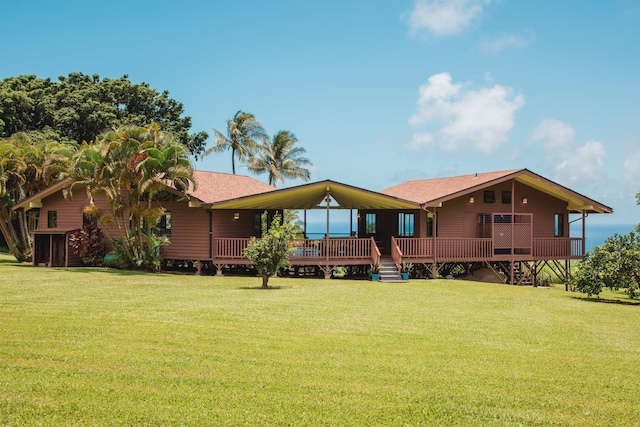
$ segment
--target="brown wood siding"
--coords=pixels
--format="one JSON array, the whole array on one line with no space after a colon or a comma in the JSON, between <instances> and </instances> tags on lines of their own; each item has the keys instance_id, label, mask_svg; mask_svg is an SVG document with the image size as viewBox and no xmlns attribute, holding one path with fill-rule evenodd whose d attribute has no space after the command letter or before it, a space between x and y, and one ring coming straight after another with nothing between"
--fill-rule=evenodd
<instances>
[{"instance_id":1,"label":"brown wood siding","mask_svg":"<svg viewBox=\"0 0 640 427\"><path fill-rule=\"evenodd\" d=\"M465 235L465 217L471 214L511 213L511 203L502 203L502 191L511 191L511 182L507 182L465 195L453 200L445 202L441 208L437 208L438 216L438 237L449 237L456 238L471 237ZM551 196L520 183L515 182L515 194L512 195L515 213L533 213L533 238L554 237L554 214L559 213L563 214L565 219L565 237L568 237L568 213L566 203ZM493 190L495 195L495 203L484 203L484 190ZM527 198L527 205L522 203L523 196ZM470 203L469 198L474 196L474 203Z\"/></svg>"},{"instance_id":2,"label":"brown wood siding","mask_svg":"<svg viewBox=\"0 0 640 427\"><path fill-rule=\"evenodd\" d=\"M255 216L258 211L252 210L213 210L213 238L247 237L255 236ZM234 219L234 213L238 212L239 215L238 220Z\"/></svg>"},{"instance_id":3,"label":"brown wood siding","mask_svg":"<svg viewBox=\"0 0 640 427\"><path fill-rule=\"evenodd\" d=\"M206 260L210 259L210 223L208 211L198 207L190 208L186 200L178 201L172 200L154 203L154 205L159 205L165 208L166 212L171 212L171 234L168 238L171 244L162 247L162 255L165 259L188 260Z\"/></svg>"}]
</instances>

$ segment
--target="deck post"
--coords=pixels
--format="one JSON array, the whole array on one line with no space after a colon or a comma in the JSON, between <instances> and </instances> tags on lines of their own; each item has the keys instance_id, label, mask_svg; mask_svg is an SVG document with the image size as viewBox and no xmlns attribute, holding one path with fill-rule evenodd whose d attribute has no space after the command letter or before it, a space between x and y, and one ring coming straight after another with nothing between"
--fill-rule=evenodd
<instances>
[{"instance_id":1,"label":"deck post","mask_svg":"<svg viewBox=\"0 0 640 427\"><path fill-rule=\"evenodd\" d=\"M513 285L515 284L514 270L515 256L515 235L514 237L515 231L515 179L512 179L511 182L511 251L510 276L510 284Z\"/></svg>"},{"instance_id":2,"label":"deck post","mask_svg":"<svg viewBox=\"0 0 640 427\"><path fill-rule=\"evenodd\" d=\"M585 215L585 211L583 208L582 213L582 258L583 262L585 260L586 242L586 237L585 232L586 228L585 221L586 216Z\"/></svg>"},{"instance_id":3,"label":"deck post","mask_svg":"<svg viewBox=\"0 0 640 427\"><path fill-rule=\"evenodd\" d=\"M330 192L327 186L326 193L326 222L325 245L325 256L326 260L325 279L330 279L330 274L331 276L329 265L329 239L330 217Z\"/></svg>"}]
</instances>

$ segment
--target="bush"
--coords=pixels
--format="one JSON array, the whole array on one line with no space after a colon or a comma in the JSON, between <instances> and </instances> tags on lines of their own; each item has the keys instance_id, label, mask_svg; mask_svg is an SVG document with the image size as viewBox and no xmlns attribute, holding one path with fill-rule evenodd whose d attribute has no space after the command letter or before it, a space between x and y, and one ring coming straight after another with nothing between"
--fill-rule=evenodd
<instances>
[{"instance_id":1,"label":"bush","mask_svg":"<svg viewBox=\"0 0 640 427\"><path fill-rule=\"evenodd\" d=\"M104 234L101 228L98 227L97 223L93 222L84 226L82 230L77 231L70 236L69 243L75 254L79 256L85 265L96 266L103 265L103 259L107 252L107 247Z\"/></svg>"},{"instance_id":2,"label":"bush","mask_svg":"<svg viewBox=\"0 0 640 427\"><path fill-rule=\"evenodd\" d=\"M586 254L585 261L578 263L576 273L569 282L571 289L589 295L599 295L604 287L616 291L624 288L630 298L636 298L640 296L639 286L640 282L640 235L632 232L627 235L615 235L607 239L604 244L595 248Z\"/></svg>"}]
</instances>

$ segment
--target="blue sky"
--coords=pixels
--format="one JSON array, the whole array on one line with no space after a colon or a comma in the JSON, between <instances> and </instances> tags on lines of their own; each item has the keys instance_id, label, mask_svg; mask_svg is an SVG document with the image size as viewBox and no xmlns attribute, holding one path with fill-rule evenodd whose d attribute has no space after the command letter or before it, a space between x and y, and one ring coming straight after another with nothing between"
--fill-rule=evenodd
<instances>
[{"instance_id":1,"label":"blue sky","mask_svg":"<svg viewBox=\"0 0 640 427\"><path fill-rule=\"evenodd\" d=\"M271 135L284 128L295 133L313 162L312 181L330 179L377 191L406 180L525 167L614 208L614 215L588 219L593 223L640 223L635 195L640 189L640 0L547 0L478 0L230 1L17 1L1 0L0 78L25 74L54 78L75 71L115 78L127 73L133 82L146 82L159 91L168 90L193 119L193 131L224 130L227 119L240 109L253 113ZM230 153L219 153L194 164L199 169L231 172Z\"/></svg>"}]
</instances>

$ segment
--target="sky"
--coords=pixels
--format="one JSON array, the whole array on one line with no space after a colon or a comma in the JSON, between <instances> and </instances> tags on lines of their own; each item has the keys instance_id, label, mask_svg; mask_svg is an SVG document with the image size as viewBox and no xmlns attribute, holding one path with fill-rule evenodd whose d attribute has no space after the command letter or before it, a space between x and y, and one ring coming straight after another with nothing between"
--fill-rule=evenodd
<instances>
[{"instance_id":1,"label":"sky","mask_svg":"<svg viewBox=\"0 0 640 427\"><path fill-rule=\"evenodd\" d=\"M192 132L226 129L226 122L239 110L253 113L270 135L284 129L294 132L312 162L311 181L328 179L376 191L409 180L522 168L528 169L615 209L614 214L589 217L590 224L638 224L640 210L635 197L640 189L640 0L350 0L336 1L272 0L150 1L0 0L0 78L29 74L52 78L78 71L116 79L126 74L135 83L145 82L184 104L186 114L193 118ZM197 169L231 173L231 152L220 152L193 163ZM301 185L292 179L283 186Z\"/></svg>"}]
</instances>

